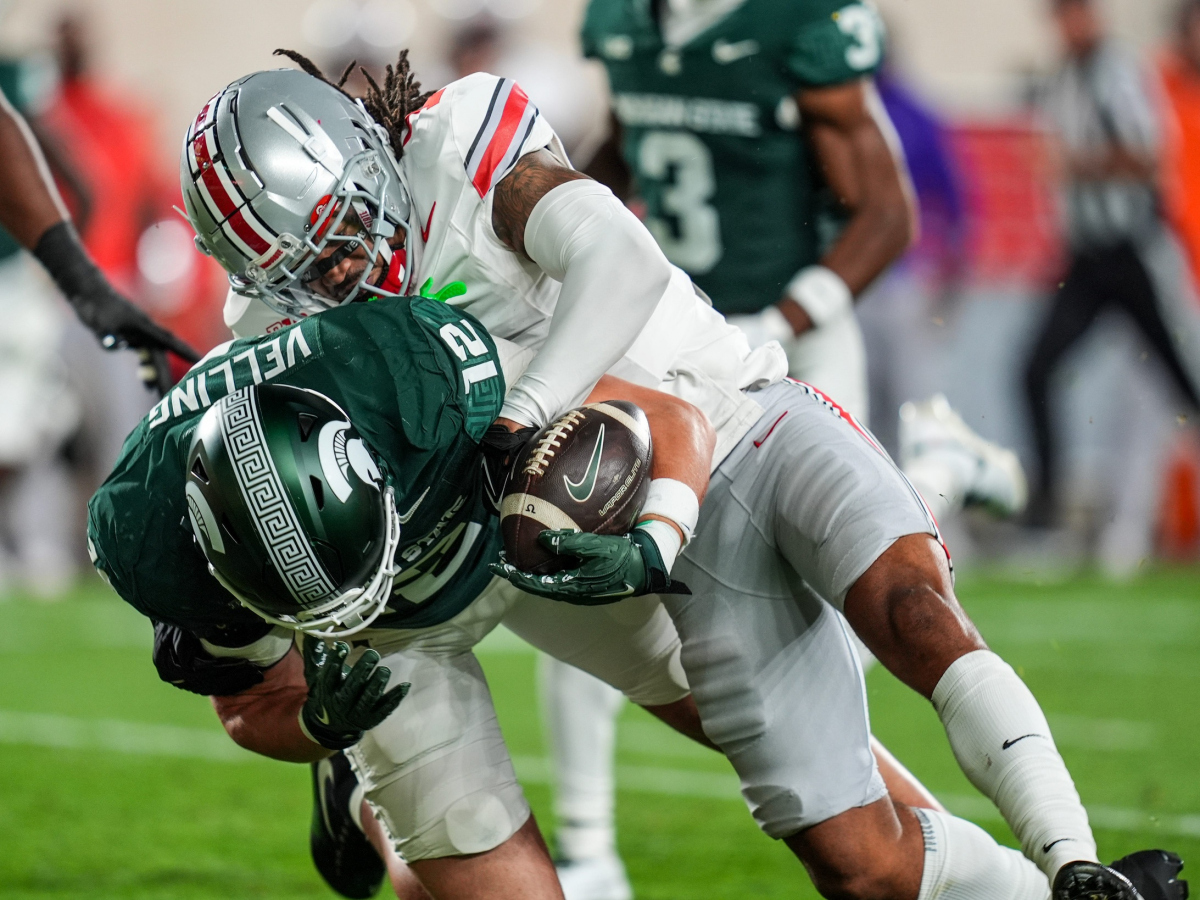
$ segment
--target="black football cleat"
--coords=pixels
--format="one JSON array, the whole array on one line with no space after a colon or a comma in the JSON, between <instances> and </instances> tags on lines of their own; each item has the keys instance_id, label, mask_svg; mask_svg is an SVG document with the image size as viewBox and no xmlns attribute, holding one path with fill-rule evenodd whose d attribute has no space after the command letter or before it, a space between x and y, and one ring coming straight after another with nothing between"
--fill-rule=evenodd
<instances>
[{"instance_id":1,"label":"black football cleat","mask_svg":"<svg viewBox=\"0 0 1200 900\"><path fill-rule=\"evenodd\" d=\"M373 897L378 891L386 873L385 864L352 817L350 803L356 802L358 782L344 754L339 752L328 758L311 764L313 780L314 806L310 837L310 848L315 867L331 888L344 897L360 900Z\"/></svg>"},{"instance_id":2,"label":"black football cleat","mask_svg":"<svg viewBox=\"0 0 1200 900\"><path fill-rule=\"evenodd\" d=\"M1188 881L1177 879L1184 863L1177 854L1162 850L1143 850L1128 855L1112 863L1111 867L1129 880L1145 900L1187 900L1189 894Z\"/></svg>"},{"instance_id":3,"label":"black football cleat","mask_svg":"<svg viewBox=\"0 0 1200 900\"><path fill-rule=\"evenodd\" d=\"M1075 861L1066 864L1058 872L1053 880L1052 900L1144 900L1127 877L1113 869L1096 862L1084 861Z\"/></svg>"}]
</instances>

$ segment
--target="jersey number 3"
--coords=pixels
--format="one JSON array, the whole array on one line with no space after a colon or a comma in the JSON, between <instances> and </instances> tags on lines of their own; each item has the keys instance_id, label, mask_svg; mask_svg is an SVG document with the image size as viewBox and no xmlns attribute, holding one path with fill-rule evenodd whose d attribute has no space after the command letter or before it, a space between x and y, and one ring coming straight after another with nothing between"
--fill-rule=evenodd
<instances>
[{"instance_id":1,"label":"jersey number 3","mask_svg":"<svg viewBox=\"0 0 1200 900\"><path fill-rule=\"evenodd\" d=\"M878 14L871 9L861 4L852 4L840 9L835 17L839 30L853 41L846 49L845 54L846 63L851 68L858 71L864 71L873 67L879 62L882 51L882 26Z\"/></svg>"},{"instance_id":2,"label":"jersey number 3","mask_svg":"<svg viewBox=\"0 0 1200 900\"><path fill-rule=\"evenodd\" d=\"M641 178L661 183L657 214L649 215L645 223L669 260L692 274L705 274L719 262L723 251L718 213L711 201L716 188L711 153L702 141L690 133L674 131L649 131L641 140L638 155L638 167Z\"/></svg>"}]
</instances>

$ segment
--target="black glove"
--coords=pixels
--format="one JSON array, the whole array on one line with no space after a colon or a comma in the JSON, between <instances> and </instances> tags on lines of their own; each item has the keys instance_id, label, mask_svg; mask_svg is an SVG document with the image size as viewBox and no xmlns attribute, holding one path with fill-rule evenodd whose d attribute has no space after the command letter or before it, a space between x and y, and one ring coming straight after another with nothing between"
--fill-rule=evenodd
<instances>
[{"instance_id":1,"label":"black glove","mask_svg":"<svg viewBox=\"0 0 1200 900\"><path fill-rule=\"evenodd\" d=\"M47 270L82 322L94 332L107 350L127 347L146 352L141 358L142 367L153 369L153 377L146 379L147 371L141 373L149 386L170 388L171 382L165 352L171 351L192 364L201 358L192 348L169 331L156 324L147 314L116 292L87 254L70 222L65 220L48 229L37 242L33 253Z\"/></svg>"},{"instance_id":2,"label":"black glove","mask_svg":"<svg viewBox=\"0 0 1200 900\"><path fill-rule=\"evenodd\" d=\"M380 656L374 649L368 649L352 668L343 665L350 648L345 642L337 642L331 646L316 638L306 638L304 644L304 674L309 690L309 696L301 711L301 723L311 738L326 748L340 750L356 744L367 730L371 730L390 716L407 694L411 684L403 683L388 691L386 687L392 673L388 667L379 665Z\"/></svg>"},{"instance_id":3,"label":"black glove","mask_svg":"<svg viewBox=\"0 0 1200 900\"><path fill-rule=\"evenodd\" d=\"M501 501L508 482L515 466L524 456L524 449L539 431L534 426L526 426L513 433L501 424L492 424L486 431L481 443L482 462L485 500L493 514L499 515Z\"/></svg>"},{"instance_id":4,"label":"black glove","mask_svg":"<svg viewBox=\"0 0 1200 900\"><path fill-rule=\"evenodd\" d=\"M154 636L153 662L162 680L178 688L205 696L228 696L240 693L264 681L263 669L245 659L214 657L206 651L196 636L174 625L154 621Z\"/></svg>"}]
</instances>

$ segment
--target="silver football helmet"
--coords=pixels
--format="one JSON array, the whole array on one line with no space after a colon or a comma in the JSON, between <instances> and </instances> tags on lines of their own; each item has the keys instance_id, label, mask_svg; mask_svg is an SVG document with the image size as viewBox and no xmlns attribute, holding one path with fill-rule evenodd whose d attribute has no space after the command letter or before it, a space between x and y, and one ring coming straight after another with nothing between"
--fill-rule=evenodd
<instances>
[{"instance_id":1,"label":"silver football helmet","mask_svg":"<svg viewBox=\"0 0 1200 900\"><path fill-rule=\"evenodd\" d=\"M361 101L352 100L330 84L296 69L280 69L254 73L230 84L205 104L187 131L179 169L186 213L196 233L197 248L220 261L236 291L257 296L284 315L305 315L345 303L365 294L399 297L404 280L411 203L385 130L368 114ZM360 246L366 250L369 265L347 296L338 301L317 294L309 285ZM381 264L386 274L379 287L367 284L368 277ZM394 253L389 241L403 230L405 242ZM319 255L333 245L334 252L318 263Z\"/></svg>"}]
</instances>

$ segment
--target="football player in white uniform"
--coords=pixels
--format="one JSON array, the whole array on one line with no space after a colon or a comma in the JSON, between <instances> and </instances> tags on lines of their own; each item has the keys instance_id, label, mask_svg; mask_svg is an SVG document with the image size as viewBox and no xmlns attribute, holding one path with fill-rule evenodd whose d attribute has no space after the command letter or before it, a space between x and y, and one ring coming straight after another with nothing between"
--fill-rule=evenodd
<instances>
[{"instance_id":1,"label":"football player in white uniform","mask_svg":"<svg viewBox=\"0 0 1200 900\"><path fill-rule=\"evenodd\" d=\"M743 793L765 832L787 841L827 897L1043 899L1053 878L1056 897L1138 897L1127 878L1098 862L1087 818L1036 702L1014 671L988 650L954 598L947 557L921 499L850 415L812 388L781 380L787 361L775 342L751 353L743 335L707 306L612 193L572 170L549 129L516 84L484 74L457 81L419 105L411 80L396 72L369 97L375 121L363 123L363 108L313 90L334 91L296 73L268 72L237 81L211 100L188 133L183 165L185 200L201 244L226 266L237 292L226 318L239 334L268 329L281 320L369 296L400 296L420 283L466 286L440 292L516 346L514 367L524 366L482 448L502 461L520 446L519 435L580 401L605 370L689 401L705 413L716 432L715 471L702 517L695 493L680 482L653 485L645 510L664 520L648 530L667 571L675 563L696 596L663 595L683 641L682 661L710 738L729 756L742 779ZM848 620L889 669L934 702L961 764L977 786L999 805L1035 866L970 824L936 810L915 810L888 797L871 754L860 668L834 608L844 608ZM558 535L554 546L585 561L580 571L537 579L507 567L501 571L524 589L587 604L588 560L608 552L600 535ZM453 848L432 847L427 856L454 855ZM699 519L706 528L689 547Z\"/></svg>"},{"instance_id":2,"label":"football player in white uniform","mask_svg":"<svg viewBox=\"0 0 1200 900\"><path fill-rule=\"evenodd\" d=\"M741 335L697 299L686 276L670 268L640 225L607 191L570 169L553 133L513 82L483 75L462 80L427 98L397 72L370 99L375 118L395 126L391 135L369 117L337 91L299 72L264 72L235 83L207 103L189 131L181 164L185 201L203 250L214 253L233 275L225 319L240 337L266 333L346 300L401 292L437 282L440 298L469 307L514 343L500 340L508 368L525 373L511 385L505 411L524 383L533 383L534 410L513 413L534 424L580 399L561 387L569 380L589 389L608 361L592 362L597 375L584 377L574 351L584 342L594 354L606 352L589 316L564 317L573 331L559 338L553 364L565 374L535 378L538 364L554 349L553 331L573 303L615 314L606 290L615 284L651 311L630 314L637 321L656 317L671 339L641 339L610 369L647 385L676 384L680 394L702 403L728 451L761 412L739 389L779 378L784 366L776 350L750 354ZM314 838L314 857L328 881L350 896L374 882L344 871L337 861L365 856L329 852L329 834L346 832L359 815L344 765L313 770L325 833ZM196 643L172 634L160 642L159 669L190 677L194 648L180 655L175 649ZM909 802L933 803L926 793L880 750L889 785ZM496 237L525 230L525 248L541 247L542 266L520 256ZM662 610L648 617L645 628L678 642ZM504 620L518 635L531 633L517 614ZM329 802L330 797L350 798L350 816ZM502 454L509 429L492 429ZM679 535L659 534L670 555ZM303 257L309 240L322 243L320 253ZM445 556L451 564L461 545L448 543ZM555 205L537 202L556 185ZM388 145L403 148L398 168ZM307 191L300 204L278 201ZM561 396L537 399L548 386ZM341 147L359 151L347 160ZM397 882L405 877L392 859ZM292 274L269 271L292 265ZM421 600L403 587L405 599Z\"/></svg>"}]
</instances>

